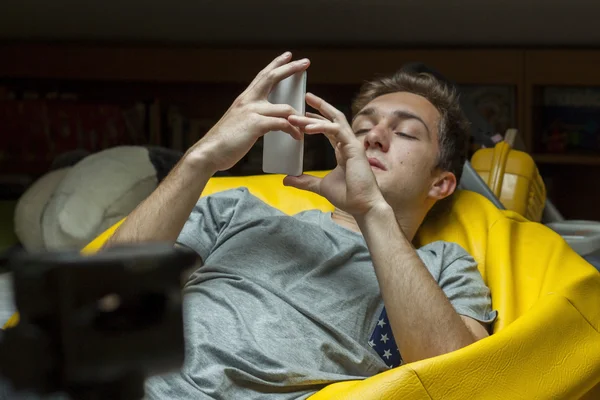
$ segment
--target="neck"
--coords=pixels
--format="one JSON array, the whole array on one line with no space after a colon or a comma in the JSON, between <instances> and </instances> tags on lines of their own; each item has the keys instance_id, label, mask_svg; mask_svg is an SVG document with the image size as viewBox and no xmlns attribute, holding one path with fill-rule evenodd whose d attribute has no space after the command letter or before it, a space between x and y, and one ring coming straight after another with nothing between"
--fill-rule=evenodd
<instances>
[{"instance_id":1,"label":"neck","mask_svg":"<svg viewBox=\"0 0 600 400\"><path fill-rule=\"evenodd\" d=\"M413 218L395 211L396 220L408 240L412 242L415 235L422 220L418 218L419 213L407 213L413 216L417 215L417 218ZM361 233L358 224L352 215L336 207L332 215L332 220L339 225L354 232Z\"/></svg>"}]
</instances>

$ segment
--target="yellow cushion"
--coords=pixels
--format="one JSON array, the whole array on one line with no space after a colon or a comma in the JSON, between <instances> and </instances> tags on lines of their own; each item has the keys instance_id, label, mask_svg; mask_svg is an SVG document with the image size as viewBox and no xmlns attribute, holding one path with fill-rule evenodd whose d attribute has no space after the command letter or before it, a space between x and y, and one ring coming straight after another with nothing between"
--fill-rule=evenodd
<instances>
[{"instance_id":1,"label":"yellow cushion","mask_svg":"<svg viewBox=\"0 0 600 400\"><path fill-rule=\"evenodd\" d=\"M415 244L420 245L436 240L457 242L473 255L486 282L491 289L493 306L499 313L492 336L456 352L405 365L363 380L334 383L312 396L310 400L333 399L430 399L578 398L587 393L591 400L600 390L600 362L600 274L579 256L554 232L540 224L528 221L515 212L499 210L478 194L465 191L457 193L448 215L428 221L419 230ZM328 211L334 209L325 199L296 189L283 187L281 174L233 178L212 178L203 195L245 185L251 193L289 214L312 208ZM85 250L92 253L114 232L114 226L89 245Z\"/></svg>"}]
</instances>

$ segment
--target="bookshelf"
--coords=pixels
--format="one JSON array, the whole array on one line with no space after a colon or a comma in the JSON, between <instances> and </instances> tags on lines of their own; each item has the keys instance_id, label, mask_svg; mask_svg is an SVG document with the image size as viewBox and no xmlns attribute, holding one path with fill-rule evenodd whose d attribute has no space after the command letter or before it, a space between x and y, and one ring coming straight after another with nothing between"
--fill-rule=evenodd
<instances>
[{"instance_id":1,"label":"bookshelf","mask_svg":"<svg viewBox=\"0 0 600 400\"><path fill-rule=\"evenodd\" d=\"M600 166L600 156L574 155L548 154L535 154L531 155L537 164L546 164L569 165L594 166Z\"/></svg>"},{"instance_id":2,"label":"bookshelf","mask_svg":"<svg viewBox=\"0 0 600 400\"><path fill-rule=\"evenodd\" d=\"M37 44L0 44L0 56L6 62L0 63L0 84L44 92L50 90L76 93L78 98L86 101L131 104L137 101L156 101L167 110L173 105L186 117L205 121L200 125L206 130L216 122L235 98L264 66L285 49L226 49L154 48L63 45ZM312 61L308 74L308 90L317 93L349 115L351 100L362 82L376 75L394 72L404 63L421 61L443 72L448 78L461 85L508 85L517 93L522 93L521 52L508 50L390 50L342 49L291 49L296 58L307 57ZM318 169L332 167L333 155L326 141L311 137L310 141L325 149L312 152L324 162L311 164ZM233 173L261 173L259 168L241 168ZM514 123L522 127L522 120L515 119ZM250 155L247 161L258 157Z\"/></svg>"},{"instance_id":3,"label":"bookshelf","mask_svg":"<svg viewBox=\"0 0 600 400\"><path fill-rule=\"evenodd\" d=\"M222 49L117 47L31 44L0 44L0 53L4 61L0 66L0 76L89 80L183 82L240 82L247 83L273 58L285 50L291 50L296 58L308 57L313 61L310 70L310 81L314 83L343 84L354 84L370 77L374 74L392 72L406 62L421 61L443 71L448 77L462 83L503 84L518 84L522 77L522 51L502 50L436 50L296 49Z\"/></svg>"},{"instance_id":4,"label":"bookshelf","mask_svg":"<svg viewBox=\"0 0 600 400\"><path fill-rule=\"evenodd\" d=\"M130 104L140 101L156 101L166 108L174 104L183 115L203 120L202 129L206 129L221 116L233 100L271 59L285 50L291 50L296 58L309 57L313 63L308 72L308 89L322 96L347 112L351 99L363 81L374 76L395 71L404 63L420 61L432 66L457 84L507 87L514 93L514 113L512 125L517 128L547 182L550 196L558 198L557 206L569 218L600 219L600 209L590 204L580 208L577 198L585 197L590 182L595 182L600 173L600 152L554 153L543 151L539 145L542 138L541 126L542 94L545 87L600 87L600 50L480 49L418 49L256 48L185 48L28 43L24 44L2 43L0 47L0 83L40 88L57 87L67 91L77 91L80 96L91 101ZM332 161L325 142L325 151L315 153L326 166ZM568 189L572 196L563 196L561 191ZM238 172L249 172L241 168Z\"/></svg>"},{"instance_id":5,"label":"bookshelf","mask_svg":"<svg viewBox=\"0 0 600 400\"><path fill-rule=\"evenodd\" d=\"M525 119L526 143L528 149L536 154L534 158L540 162L562 164L572 164L584 166L595 166L600 165L600 143L595 151L579 152L565 152L565 154L541 154L535 144L540 144L543 125L542 120L544 103L543 92L546 88L560 89L561 88L573 90L591 88L597 89L600 96L600 75L598 71L600 64L600 51L596 50L532 50L525 53L524 67L525 79L525 110L528 115Z\"/></svg>"},{"instance_id":6,"label":"bookshelf","mask_svg":"<svg viewBox=\"0 0 600 400\"><path fill-rule=\"evenodd\" d=\"M598 71L600 64L600 50L591 50L559 49L561 50L533 50L525 52L524 69L526 86L525 103L528 115L525 120L525 129L529 133L527 146L532 150L534 158L547 185L548 195L567 218L600 220L600 209L598 205L600 198L600 188L597 184L600 180L600 135L596 134L597 145L590 143L590 135L594 132L588 132L587 148L577 148L571 144L563 145L573 137L571 132L564 133L559 145L565 147L564 151L550 152L541 152L540 145L543 141L548 139L547 127L548 119L544 119L544 108L547 103L544 98L544 91L551 87L553 91L578 92L591 90L600 92L600 75ZM585 107L589 113L581 121L570 128L563 124L561 131L572 129L577 132L575 137L579 140L586 134L583 125L590 125L593 131L593 114L600 116L600 107L595 113L594 108ZM558 111L557 119L569 119L569 112L564 109Z\"/></svg>"}]
</instances>

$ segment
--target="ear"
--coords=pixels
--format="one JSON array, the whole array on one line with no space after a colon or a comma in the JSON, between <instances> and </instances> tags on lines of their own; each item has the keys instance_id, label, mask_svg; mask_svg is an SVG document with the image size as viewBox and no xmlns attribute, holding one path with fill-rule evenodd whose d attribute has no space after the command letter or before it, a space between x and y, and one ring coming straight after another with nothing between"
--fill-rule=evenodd
<instances>
[{"instance_id":1,"label":"ear","mask_svg":"<svg viewBox=\"0 0 600 400\"><path fill-rule=\"evenodd\" d=\"M437 201L447 197L451 195L455 190L457 186L457 182L456 177L452 172L447 171L443 171L437 175L433 178L435 179L429 191L428 196L433 199Z\"/></svg>"}]
</instances>

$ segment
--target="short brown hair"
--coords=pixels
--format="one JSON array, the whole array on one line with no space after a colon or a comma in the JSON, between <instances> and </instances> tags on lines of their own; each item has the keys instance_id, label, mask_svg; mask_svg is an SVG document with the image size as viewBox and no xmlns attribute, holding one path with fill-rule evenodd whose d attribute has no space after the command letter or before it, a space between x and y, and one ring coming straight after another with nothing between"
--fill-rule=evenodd
<instances>
[{"instance_id":1,"label":"short brown hair","mask_svg":"<svg viewBox=\"0 0 600 400\"><path fill-rule=\"evenodd\" d=\"M432 74L422 72L414 73L401 70L390 76L379 77L363 84L352 105L352 114L355 115L376 97L395 92L407 92L419 95L427 99L437 109L441 116L438 128L438 136L440 151L436 167L453 173L460 182L463 166L466 160L469 138L469 121L463 113L460 106L458 92L453 86L435 78Z\"/></svg>"}]
</instances>

